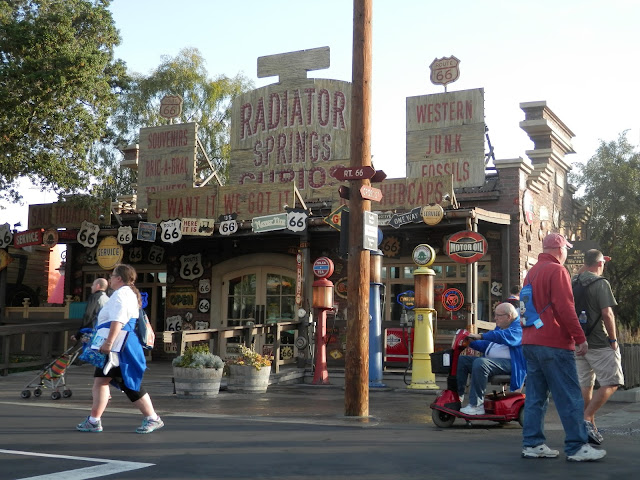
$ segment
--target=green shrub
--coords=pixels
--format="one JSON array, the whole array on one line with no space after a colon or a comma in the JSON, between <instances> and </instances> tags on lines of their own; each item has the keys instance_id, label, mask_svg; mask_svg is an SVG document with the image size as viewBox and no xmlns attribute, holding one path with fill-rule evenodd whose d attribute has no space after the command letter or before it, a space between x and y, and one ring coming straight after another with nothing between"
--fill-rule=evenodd
<instances>
[{"instance_id":1,"label":"green shrub","mask_svg":"<svg viewBox=\"0 0 640 480\"><path fill-rule=\"evenodd\" d=\"M174 366L186 368L208 368L219 369L224 367L224 363L220 357L211 353L210 353L208 345L203 344L201 345L195 345L187 348L184 355L179 356L172 360L172 365Z\"/></svg>"}]
</instances>

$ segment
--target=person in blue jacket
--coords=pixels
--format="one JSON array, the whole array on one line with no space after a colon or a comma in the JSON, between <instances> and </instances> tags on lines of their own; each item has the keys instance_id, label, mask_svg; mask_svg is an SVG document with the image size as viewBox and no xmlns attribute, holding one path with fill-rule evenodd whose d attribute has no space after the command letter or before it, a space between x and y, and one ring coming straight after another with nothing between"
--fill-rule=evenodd
<instances>
[{"instance_id":1,"label":"person in blue jacket","mask_svg":"<svg viewBox=\"0 0 640 480\"><path fill-rule=\"evenodd\" d=\"M510 303L506 302L498 305L495 309L494 315L497 327L493 330L482 334L470 334L469 338L473 339L469 347L483 353L483 357L469 356L460 356L457 369L457 379L458 391L462 403L469 373L471 376L468 405L459 411L468 415L484 415L484 397L489 377L494 375L507 374L511 375L510 391L517 391L522 388L526 374L526 365L521 345L522 337L522 328L517 309Z\"/></svg>"}]
</instances>

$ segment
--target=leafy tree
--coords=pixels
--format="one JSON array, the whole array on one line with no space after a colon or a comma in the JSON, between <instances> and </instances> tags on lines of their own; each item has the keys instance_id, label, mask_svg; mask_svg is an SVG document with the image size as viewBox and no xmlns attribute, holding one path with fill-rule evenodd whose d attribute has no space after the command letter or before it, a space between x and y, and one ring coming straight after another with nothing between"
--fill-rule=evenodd
<instances>
[{"instance_id":1,"label":"leafy tree","mask_svg":"<svg viewBox=\"0 0 640 480\"><path fill-rule=\"evenodd\" d=\"M0 198L16 201L21 198L16 182L20 177L27 177L35 184L62 194L85 189L97 167L90 159L88 154L94 143L101 140L106 132L107 120L117 105L118 95L127 80L123 61L114 60L113 49L119 42L119 36L108 8L112 0L0 0Z\"/></svg>"},{"instance_id":2,"label":"leafy tree","mask_svg":"<svg viewBox=\"0 0 640 480\"><path fill-rule=\"evenodd\" d=\"M214 79L209 78L204 59L197 48L187 48L181 50L176 57L163 56L159 66L147 76L135 73L131 74L130 89L121 96L118 108L110 123L113 146L123 147L129 144L137 143L140 128L164 125L168 124L168 120L160 116L160 102L166 95L180 95L183 100L182 114L173 123L197 122L198 126L198 136L209 159L220 176L225 177L229 158L230 112L231 99L252 87L250 81L241 75L231 78L220 76ZM98 160L105 172L96 190L110 192L129 193L127 185L130 179L121 177L128 174L118 167L118 155L113 155L113 147L103 147ZM210 169L203 168L201 178L206 177L212 173ZM199 158L199 166L207 165L203 158Z\"/></svg>"},{"instance_id":3,"label":"leafy tree","mask_svg":"<svg viewBox=\"0 0 640 480\"><path fill-rule=\"evenodd\" d=\"M616 309L618 318L624 325L636 328L640 325L640 311L637 299L640 288L640 257L637 253L640 249L640 154L628 141L624 131L616 141L607 142L601 141L596 153L587 163L579 167L579 171L571 180L584 189L583 202L591 207L591 218L587 227L587 238L597 241L605 254L611 256L613 260L607 265L606 275L610 282L619 305Z\"/></svg>"}]
</instances>

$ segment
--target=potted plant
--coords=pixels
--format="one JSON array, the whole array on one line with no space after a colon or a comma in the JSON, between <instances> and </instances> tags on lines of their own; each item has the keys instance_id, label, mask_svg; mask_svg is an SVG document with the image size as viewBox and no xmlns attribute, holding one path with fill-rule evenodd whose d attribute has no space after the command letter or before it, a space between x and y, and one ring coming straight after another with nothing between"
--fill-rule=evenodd
<instances>
[{"instance_id":1,"label":"potted plant","mask_svg":"<svg viewBox=\"0 0 640 480\"><path fill-rule=\"evenodd\" d=\"M239 345L240 355L227 359L227 363L229 371L228 389L230 392L249 393L265 393L268 386L271 369L271 365L272 357L259 354L254 350L243 345Z\"/></svg>"},{"instance_id":2,"label":"potted plant","mask_svg":"<svg viewBox=\"0 0 640 480\"><path fill-rule=\"evenodd\" d=\"M175 390L178 397L187 398L203 398L213 396L219 393L221 379L223 374L224 362L220 357L211 353L207 345L196 345L187 348L184 354L172 360Z\"/></svg>"}]
</instances>

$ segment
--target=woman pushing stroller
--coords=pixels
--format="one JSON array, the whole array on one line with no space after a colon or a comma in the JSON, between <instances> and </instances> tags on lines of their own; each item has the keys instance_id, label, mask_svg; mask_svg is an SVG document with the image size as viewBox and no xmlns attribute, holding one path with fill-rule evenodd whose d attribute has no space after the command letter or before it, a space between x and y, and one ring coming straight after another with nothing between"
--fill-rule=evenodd
<instances>
[{"instance_id":1,"label":"woman pushing stroller","mask_svg":"<svg viewBox=\"0 0 640 480\"><path fill-rule=\"evenodd\" d=\"M140 291L134 286L137 276L135 269L129 265L121 264L115 267L109 278L109 285L114 291L105 306L100 310L97 323L99 328L109 328L109 333L99 351L108 355L116 339L122 330L130 332L119 353L119 366L112 367L106 375L101 367L96 368L92 390L93 400L90 416L76 427L80 432L99 432L103 430L101 417L106 408L109 398L109 384L114 385L125 393L129 399L141 412L144 418L141 426L136 429L137 433L146 434L163 427L165 425L155 411L149 395L141 385L146 363L143 349L137 335L134 333L141 305Z\"/></svg>"}]
</instances>

